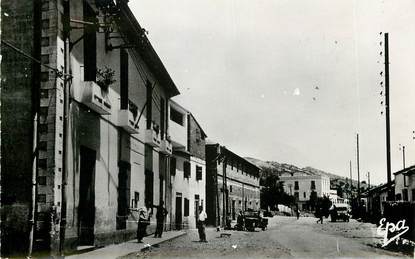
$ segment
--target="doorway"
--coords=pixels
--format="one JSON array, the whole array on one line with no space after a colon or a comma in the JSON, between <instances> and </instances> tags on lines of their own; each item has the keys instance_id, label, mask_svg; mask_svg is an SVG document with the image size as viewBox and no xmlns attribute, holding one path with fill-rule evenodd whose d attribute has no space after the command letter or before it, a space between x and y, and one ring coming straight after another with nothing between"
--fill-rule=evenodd
<instances>
[{"instance_id":1,"label":"doorway","mask_svg":"<svg viewBox=\"0 0 415 259\"><path fill-rule=\"evenodd\" d=\"M80 151L80 171L79 194L78 219L78 223L79 245L94 245L94 234L95 212L95 171L96 153L94 150L81 146Z\"/></svg>"},{"instance_id":2,"label":"doorway","mask_svg":"<svg viewBox=\"0 0 415 259\"><path fill-rule=\"evenodd\" d=\"M175 214L176 218L175 220L176 230L181 230L182 228L182 194L180 193L176 193L176 205Z\"/></svg>"}]
</instances>

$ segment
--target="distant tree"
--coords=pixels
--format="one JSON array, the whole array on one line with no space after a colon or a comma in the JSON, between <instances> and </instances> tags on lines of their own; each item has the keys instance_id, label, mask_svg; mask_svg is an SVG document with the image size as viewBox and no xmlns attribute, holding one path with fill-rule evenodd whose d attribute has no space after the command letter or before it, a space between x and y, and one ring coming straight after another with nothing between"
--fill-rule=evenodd
<instances>
[{"instance_id":1,"label":"distant tree","mask_svg":"<svg viewBox=\"0 0 415 259\"><path fill-rule=\"evenodd\" d=\"M266 209L270 208L272 210L277 210L277 204L290 205L295 203L295 197L288 194L284 192L284 183L280 181L278 175L273 172L271 168L267 168L262 170L262 176L260 180L260 183L262 187L261 192L261 208Z\"/></svg>"}]
</instances>

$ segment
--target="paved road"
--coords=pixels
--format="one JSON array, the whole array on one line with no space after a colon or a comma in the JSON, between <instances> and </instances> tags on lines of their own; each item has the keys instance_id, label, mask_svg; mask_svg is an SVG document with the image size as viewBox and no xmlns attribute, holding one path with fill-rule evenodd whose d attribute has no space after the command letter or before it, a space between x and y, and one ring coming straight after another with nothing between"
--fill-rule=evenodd
<instances>
[{"instance_id":1,"label":"paved road","mask_svg":"<svg viewBox=\"0 0 415 259\"><path fill-rule=\"evenodd\" d=\"M220 238L220 233L211 228L207 230L208 243L198 243L197 231L189 231L188 235L164 243L157 247L144 252L130 254L127 258L334 258L339 257L346 258L385 258L402 257L402 255L367 246L376 242L373 225L352 221L348 223L338 223L324 222L324 224L316 224L316 218L303 218L297 219L289 217L275 217L270 220L270 226L268 230L264 231L250 232L228 231L232 236Z\"/></svg>"}]
</instances>

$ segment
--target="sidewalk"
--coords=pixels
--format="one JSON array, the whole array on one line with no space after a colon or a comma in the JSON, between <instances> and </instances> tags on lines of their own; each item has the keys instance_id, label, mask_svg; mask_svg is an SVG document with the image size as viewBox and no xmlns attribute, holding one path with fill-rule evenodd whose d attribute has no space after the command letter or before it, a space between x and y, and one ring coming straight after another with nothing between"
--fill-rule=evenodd
<instances>
[{"instance_id":1,"label":"sidewalk","mask_svg":"<svg viewBox=\"0 0 415 259\"><path fill-rule=\"evenodd\" d=\"M119 257L140 251L144 248L162 243L163 242L179 237L187 233L184 231L168 231L164 232L162 238L153 238L153 235L148 236L143 239L143 243L137 243L136 239L125 242L124 243L109 245L105 247L93 250L93 251L77 254L75 255L65 256L65 258L72 259L79 259L88 258L92 259L94 258L111 259Z\"/></svg>"}]
</instances>

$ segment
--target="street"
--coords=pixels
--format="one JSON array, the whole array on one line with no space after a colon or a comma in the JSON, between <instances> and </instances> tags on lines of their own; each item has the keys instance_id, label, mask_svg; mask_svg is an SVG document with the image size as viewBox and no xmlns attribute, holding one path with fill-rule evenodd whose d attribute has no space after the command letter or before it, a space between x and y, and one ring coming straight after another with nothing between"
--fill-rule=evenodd
<instances>
[{"instance_id":1,"label":"street","mask_svg":"<svg viewBox=\"0 0 415 259\"><path fill-rule=\"evenodd\" d=\"M403 255L375 248L367 244L376 244L376 230L373 225L352 220L348 223L339 222L333 223L327 220L322 224L316 224L316 219L312 217L302 217L298 220L292 217L275 216L269 219L269 228L265 231L258 230L255 232L229 231L217 232L212 228L207 229L207 235L208 243L202 243L198 242L197 230L190 230L188 234L178 238L161 244L157 247L152 247L146 251L130 254L122 258L278 258L324 258L344 257L361 258L383 258L402 257ZM220 237L220 233L230 233L231 237Z\"/></svg>"}]
</instances>

